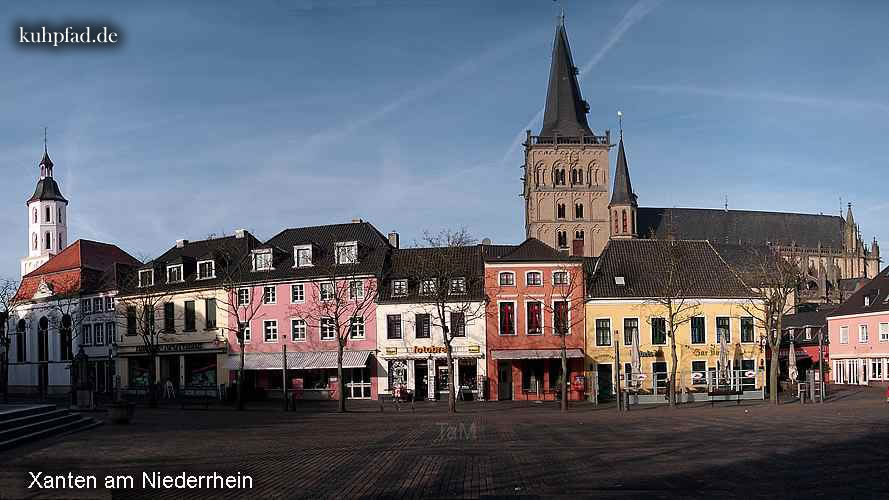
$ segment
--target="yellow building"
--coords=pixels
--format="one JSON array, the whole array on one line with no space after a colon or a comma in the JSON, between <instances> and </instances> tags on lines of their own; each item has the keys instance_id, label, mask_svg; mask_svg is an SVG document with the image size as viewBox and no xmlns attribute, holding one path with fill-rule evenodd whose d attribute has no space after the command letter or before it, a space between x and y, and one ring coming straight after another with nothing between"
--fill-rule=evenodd
<instances>
[{"instance_id":1,"label":"yellow building","mask_svg":"<svg viewBox=\"0 0 889 500\"><path fill-rule=\"evenodd\" d=\"M755 297L707 241L615 240L610 241L590 272L586 308L586 354L588 367L600 398L613 395L618 374L617 358L622 388L639 395L639 402L665 402L667 381L672 371L671 345L675 342L677 391L680 401L697 401L713 399L761 398L765 374L765 356L761 341L762 329L751 313ZM638 346L638 363L634 364L634 344ZM671 317L676 325L675 329L669 327ZM667 305L667 297L672 298L672 306ZM675 330L675 339L669 334Z\"/></svg>"}]
</instances>

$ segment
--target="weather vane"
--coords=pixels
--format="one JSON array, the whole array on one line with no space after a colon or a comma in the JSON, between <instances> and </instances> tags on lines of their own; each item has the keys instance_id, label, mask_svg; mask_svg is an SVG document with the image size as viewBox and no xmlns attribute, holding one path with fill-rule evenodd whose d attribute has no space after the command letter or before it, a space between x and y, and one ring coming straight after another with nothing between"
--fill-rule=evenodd
<instances>
[{"instance_id":1,"label":"weather vane","mask_svg":"<svg viewBox=\"0 0 889 500\"><path fill-rule=\"evenodd\" d=\"M561 25L564 25L565 15L565 13L564 8L559 0L553 0L553 2L557 4L560 10L560 18L559 18Z\"/></svg>"},{"instance_id":2,"label":"weather vane","mask_svg":"<svg viewBox=\"0 0 889 500\"><path fill-rule=\"evenodd\" d=\"M622 140L622 132L623 134L622 125L622 118L623 114L622 111L618 110L617 112L617 116L619 121L619 129L620 137Z\"/></svg>"}]
</instances>

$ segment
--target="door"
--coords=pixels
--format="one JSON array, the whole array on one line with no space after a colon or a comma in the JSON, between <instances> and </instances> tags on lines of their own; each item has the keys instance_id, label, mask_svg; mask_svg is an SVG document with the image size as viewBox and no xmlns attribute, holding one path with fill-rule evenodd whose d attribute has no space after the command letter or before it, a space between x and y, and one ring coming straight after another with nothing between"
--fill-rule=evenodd
<instances>
[{"instance_id":1,"label":"door","mask_svg":"<svg viewBox=\"0 0 889 500\"><path fill-rule=\"evenodd\" d=\"M612 398L614 390L612 365L608 364L597 364L596 367L597 373L598 395L599 401L604 401L609 400Z\"/></svg>"},{"instance_id":2,"label":"door","mask_svg":"<svg viewBox=\"0 0 889 500\"><path fill-rule=\"evenodd\" d=\"M436 360L436 390L438 399L448 399L449 383L449 369L446 358L440 360Z\"/></svg>"},{"instance_id":3,"label":"door","mask_svg":"<svg viewBox=\"0 0 889 500\"><path fill-rule=\"evenodd\" d=\"M512 400L512 366L510 362L506 361L500 361L498 367L498 400Z\"/></svg>"},{"instance_id":4,"label":"door","mask_svg":"<svg viewBox=\"0 0 889 500\"><path fill-rule=\"evenodd\" d=\"M369 369L366 366L361 368L350 368L346 373L346 377L347 397L354 399L369 399L371 396L371 385Z\"/></svg>"},{"instance_id":5,"label":"door","mask_svg":"<svg viewBox=\"0 0 889 500\"><path fill-rule=\"evenodd\" d=\"M426 361L415 361L414 367L415 389L414 393L417 400L426 400L428 393L428 365Z\"/></svg>"}]
</instances>

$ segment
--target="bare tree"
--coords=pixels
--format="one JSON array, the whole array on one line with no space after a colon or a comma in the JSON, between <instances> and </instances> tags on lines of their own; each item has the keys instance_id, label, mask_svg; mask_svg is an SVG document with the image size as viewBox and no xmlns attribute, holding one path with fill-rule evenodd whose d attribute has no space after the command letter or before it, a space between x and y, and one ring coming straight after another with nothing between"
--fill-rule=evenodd
<instances>
[{"instance_id":1,"label":"bare tree","mask_svg":"<svg viewBox=\"0 0 889 500\"><path fill-rule=\"evenodd\" d=\"M469 255L470 247L475 245L475 241L464 227L458 230L444 230L438 233L426 232L416 246L429 250L423 253L409 280L418 285L417 303L430 310L430 327L440 331L445 348L448 371L448 412L456 413L455 376L453 350L453 339L466 336L466 325L486 318L486 299L484 295L484 271L480 255Z\"/></svg>"},{"instance_id":2,"label":"bare tree","mask_svg":"<svg viewBox=\"0 0 889 500\"><path fill-rule=\"evenodd\" d=\"M2 359L0 359L0 385L2 385L4 403L8 402L8 388L9 352L12 336L11 331L10 320L12 313L22 300L18 297L19 286L19 282L16 280L4 278L0 280L0 347L2 347Z\"/></svg>"},{"instance_id":3,"label":"bare tree","mask_svg":"<svg viewBox=\"0 0 889 500\"><path fill-rule=\"evenodd\" d=\"M346 412L346 402L343 363L344 350L359 328L363 329L369 323L375 320L374 306L377 294L377 280L373 275L357 272L355 264L345 263L337 263L338 255L327 264L321 262L315 266L313 281L309 282L309 307L301 312L309 325L319 329L322 337L328 336L335 337L337 341L337 374L339 387L338 412Z\"/></svg>"}]
</instances>

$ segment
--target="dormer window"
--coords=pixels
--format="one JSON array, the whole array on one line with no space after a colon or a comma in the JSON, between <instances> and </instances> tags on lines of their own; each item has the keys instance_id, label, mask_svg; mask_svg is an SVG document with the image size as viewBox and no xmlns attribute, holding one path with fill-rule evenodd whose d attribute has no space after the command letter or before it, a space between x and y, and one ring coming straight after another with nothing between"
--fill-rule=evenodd
<instances>
[{"instance_id":1,"label":"dormer window","mask_svg":"<svg viewBox=\"0 0 889 500\"><path fill-rule=\"evenodd\" d=\"M864 306L866 307L870 306L871 301L871 297L869 295L865 295L864 298Z\"/></svg>"},{"instance_id":2,"label":"dormer window","mask_svg":"<svg viewBox=\"0 0 889 500\"><path fill-rule=\"evenodd\" d=\"M431 295L435 294L436 290L435 281L431 279L427 279L422 281L421 286L421 291L420 291L422 295Z\"/></svg>"},{"instance_id":3,"label":"dormer window","mask_svg":"<svg viewBox=\"0 0 889 500\"><path fill-rule=\"evenodd\" d=\"M183 264L168 266L167 269L167 283L174 283L183 281Z\"/></svg>"},{"instance_id":4,"label":"dormer window","mask_svg":"<svg viewBox=\"0 0 889 500\"><path fill-rule=\"evenodd\" d=\"M269 250L265 250L259 251L253 253L253 271L265 271L272 270L272 266L273 260L272 252L269 248Z\"/></svg>"},{"instance_id":5,"label":"dormer window","mask_svg":"<svg viewBox=\"0 0 889 500\"><path fill-rule=\"evenodd\" d=\"M215 278L215 262L212 260L207 260L205 261L200 261L197 263L198 271L198 279L208 279Z\"/></svg>"},{"instance_id":6,"label":"dormer window","mask_svg":"<svg viewBox=\"0 0 889 500\"><path fill-rule=\"evenodd\" d=\"M340 242L336 243L335 251L336 261L337 264L354 264L358 263L358 243L354 241L352 242Z\"/></svg>"},{"instance_id":7,"label":"dormer window","mask_svg":"<svg viewBox=\"0 0 889 500\"><path fill-rule=\"evenodd\" d=\"M154 282L154 274L153 270L143 270L139 271L139 287L148 287L153 286Z\"/></svg>"},{"instance_id":8,"label":"dormer window","mask_svg":"<svg viewBox=\"0 0 889 500\"><path fill-rule=\"evenodd\" d=\"M312 245L300 245L294 247L294 260L295 264L294 267L307 267L312 266Z\"/></svg>"},{"instance_id":9,"label":"dormer window","mask_svg":"<svg viewBox=\"0 0 889 500\"><path fill-rule=\"evenodd\" d=\"M394 280L392 283L392 297L402 297L407 295L407 280L402 279L398 280Z\"/></svg>"},{"instance_id":10,"label":"dormer window","mask_svg":"<svg viewBox=\"0 0 889 500\"><path fill-rule=\"evenodd\" d=\"M463 277L451 279L450 288L450 294L458 295L466 293L466 279Z\"/></svg>"},{"instance_id":11,"label":"dormer window","mask_svg":"<svg viewBox=\"0 0 889 500\"><path fill-rule=\"evenodd\" d=\"M624 276L615 276L614 279L615 284L620 286L624 286L626 285L626 281Z\"/></svg>"}]
</instances>

